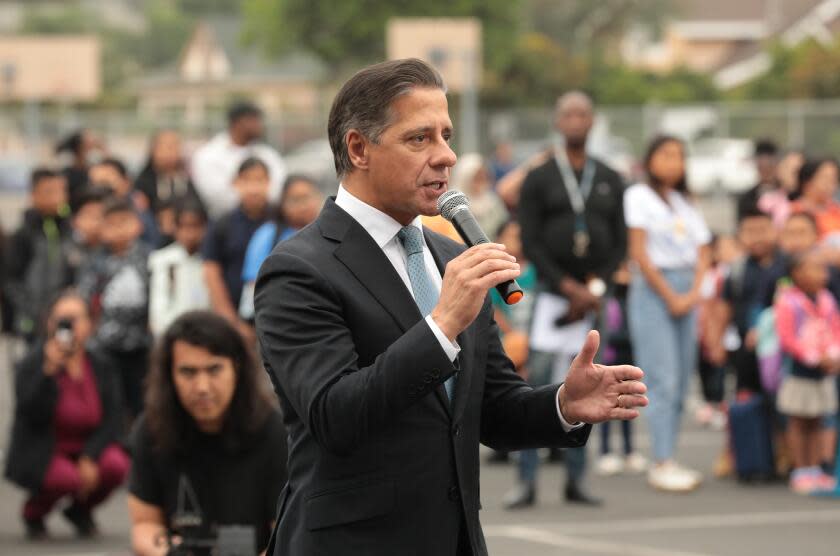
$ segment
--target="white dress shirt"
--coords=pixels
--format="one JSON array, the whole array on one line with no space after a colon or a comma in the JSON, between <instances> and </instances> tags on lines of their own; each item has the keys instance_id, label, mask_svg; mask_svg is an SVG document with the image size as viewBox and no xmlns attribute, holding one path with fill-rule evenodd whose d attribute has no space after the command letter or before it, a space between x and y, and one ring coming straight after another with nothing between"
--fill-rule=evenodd
<instances>
[{"instance_id":1,"label":"white dress shirt","mask_svg":"<svg viewBox=\"0 0 840 556\"><path fill-rule=\"evenodd\" d=\"M404 227L391 217L357 198L340 185L335 201L337 205L350 215L367 231L389 260L406 286L409 292L414 296L407 268L407 254L396 234ZM460 351L458 344L450 341L429 314L425 319L449 359L454 362ZM439 292L442 286L442 276L423 236L423 254L427 273ZM556 396L558 416L564 429L567 432L584 425L580 424L572 425L567 422L560 411L559 396ZM421 219L419 215L410 223L422 231Z\"/></svg>"},{"instance_id":2,"label":"white dress shirt","mask_svg":"<svg viewBox=\"0 0 840 556\"><path fill-rule=\"evenodd\" d=\"M270 179L269 200L277 203L287 173L285 164L277 151L265 143L254 143L243 146L233 143L228 132L224 131L218 134L193 153L191 164L191 175L197 192L207 208L211 219L216 219L238 206L239 196L233 185L239 165L247 158L251 156L257 157L267 165Z\"/></svg>"},{"instance_id":3,"label":"white dress shirt","mask_svg":"<svg viewBox=\"0 0 840 556\"><path fill-rule=\"evenodd\" d=\"M357 221L372 237L394 267L410 293L414 296L407 268L407 255L397 236L403 226L390 216L356 198L340 185L335 203ZM425 319L433 332L450 361L454 361L461 350L458 344L451 342L441 330L429 314ZM425 241L426 237L422 236L424 261L428 275L439 292L442 286L442 276ZM411 224L422 231L421 219L419 215Z\"/></svg>"}]
</instances>

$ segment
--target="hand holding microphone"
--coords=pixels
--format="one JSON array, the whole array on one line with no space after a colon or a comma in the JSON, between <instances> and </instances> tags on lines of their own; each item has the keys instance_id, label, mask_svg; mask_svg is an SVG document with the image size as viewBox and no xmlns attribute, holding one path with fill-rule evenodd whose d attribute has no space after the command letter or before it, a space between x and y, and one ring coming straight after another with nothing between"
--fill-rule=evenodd
<instances>
[{"instance_id":1,"label":"hand holding microphone","mask_svg":"<svg viewBox=\"0 0 840 556\"><path fill-rule=\"evenodd\" d=\"M448 263L444 275L439 300L431 316L451 341L472 323L478 315L490 287L498 287L507 303L514 303L522 298L522 291L515 282L520 273L520 268L514 257L507 253L504 245L489 242L469 211L466 196L456 191L449 191L437 201L442 215L453 223L469 247L466 251Z\"/></svg>"}]
</instances>

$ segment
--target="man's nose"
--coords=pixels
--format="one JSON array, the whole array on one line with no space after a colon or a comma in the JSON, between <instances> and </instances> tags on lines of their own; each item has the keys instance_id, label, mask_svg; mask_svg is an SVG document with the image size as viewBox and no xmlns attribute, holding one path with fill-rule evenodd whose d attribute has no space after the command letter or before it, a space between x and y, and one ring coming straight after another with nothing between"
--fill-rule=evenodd
<instances>
[{"instance_id":1,"label":"man's nose","mask_svg":"<svg viewBox=\"0 0 840 556\"><path fill-rule=\"evenodd\" d=\"M449 168L455 165L457 160L457 156L451 148L448 142L441 140L435 152L431 162L431 165L435 167L443 166Z\"/></svg>"}]
</instances>

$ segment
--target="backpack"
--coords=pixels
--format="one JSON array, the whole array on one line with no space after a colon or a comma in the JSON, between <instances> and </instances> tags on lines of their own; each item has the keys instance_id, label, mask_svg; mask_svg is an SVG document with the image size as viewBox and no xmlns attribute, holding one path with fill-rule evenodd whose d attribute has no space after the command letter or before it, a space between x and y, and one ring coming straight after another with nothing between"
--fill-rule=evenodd
<instances>
[{"instance_id":1,"label":"backpack","mask_svg":"<svg viewBox=\"0 0 840 556\"><path fill-rule=\"evenodd\" d=\"M759 315L756 327L757 337L756 354L758 361L761 383L765 391L769 393L777 393L783 379L792 370L793 358L783 353L777 331L775 310L772 306L763 310ZM801 323L803 315L802 310L797 303L795 307L795 318L797 329Z\"/></svg>"},{"instance_id":2,"label":"backpack","mask_svg":"<svg viewBox=\"0 0 840 556\"><path fill-rule=\"evenodd\" d=\"M255 319L254 296L255 292L255 282L248 282L243 285L242 293L239 302L238 313L241 318L249 323L253 324ZM270 254L274 247L279 243L281 236L285 229L279 222L275 222L275 229L266 258Z\"/></svg>"},{"instance_id":3,"label":"backpack","mask_svg":"<svg viewBox=\"0 0 840 556\"><path fill-rule=\"evenodd\" d=\"M789 369L791 361L782 351L776 327L776 317L774 308L772 306L763 310L759 315L756 327L757 338L756 351L762 386L766 392L773 393L777 392L785 372Z\"/></svg>"}]
</instances>

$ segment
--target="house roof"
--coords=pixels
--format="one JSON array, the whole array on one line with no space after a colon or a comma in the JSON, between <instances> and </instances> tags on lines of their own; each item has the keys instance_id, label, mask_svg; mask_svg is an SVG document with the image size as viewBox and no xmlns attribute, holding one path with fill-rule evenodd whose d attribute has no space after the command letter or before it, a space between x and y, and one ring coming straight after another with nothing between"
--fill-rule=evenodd
<instances>
[{"instance_id":1,"label":"house roof","mask_svg":"<svg viewBox=\"0 0 840 556\"><path fill-rule=\"evenodd\" d=\"M787 45L792 46L808 38L815 38L821 41L833 41L833 35L840 13L840 0L797 0L797 2L774 2L781 12L776 23L765 39L746 43L733 51L714 76L716 84L720 87L726 89L738 86L763 73L769 69L771 60L766 48L766 40L776 39Z\"/></svg>"},{"instance_id":2,"label":"house roof","mask_svg":"<svg viewBox=\"0 0 840 556\"><path fill-rule=\"evenodd\" d=\"M257 47L244 45L242 38L242 29L239 21L232 18L214 18L205 20L203 23L208 26L230 61L232 70L232 76L244 75L251 76L272 76L277 75L307 77L322 77L326 72L326 66L313 55L299 51L280 57L271 58L267 56Z\"/></svg>"},{"instance_id":3,"label":"house roof","mask_svg":"<svg viewBox=\"0 0 840 556\"><path fill-rule=\"evenodd\" d=\"M180 65L196 34L203 31L208 32L211 38L223 51L229 63L230 72L227 78L220 82L248 83L318 81L323 80L327 74L327 66L313 54L302 51L297 51L278 57L269 57L258 47L245 45L241 39L242 35L241 22L232 18L209 18L198 23L178 59L148 74L138 81L140 88L151 88L169 85L185 85L195 83L186 80L181 76Z\"/></svg>"},{"instance_id":4,"label":"house roof","mask_svg":"<svg viewBox=\"0 0 840 556\"><path fill-rule=\"evenodd\" d=\"M716 39L723 33L729 32L735 35L754 34L757 28L763 29L765 37L793 25L816 7L824 3L824 0L798 0L794 1L770 0L676 0L673 10L674 25L694 31L698 34L705 30Z\"/></svg>"},{"instance_id":5,"label":"house roof","mask_svg":"<svg viewBox=\"0 0 840 556\"><path fill-rule=\"evenodd\" d=\"M764 20L767 0L675 0L673 10L673 17L678 20L687 21L696 21L700 20L707 21Z\"/></svg>"}]
</instances>

